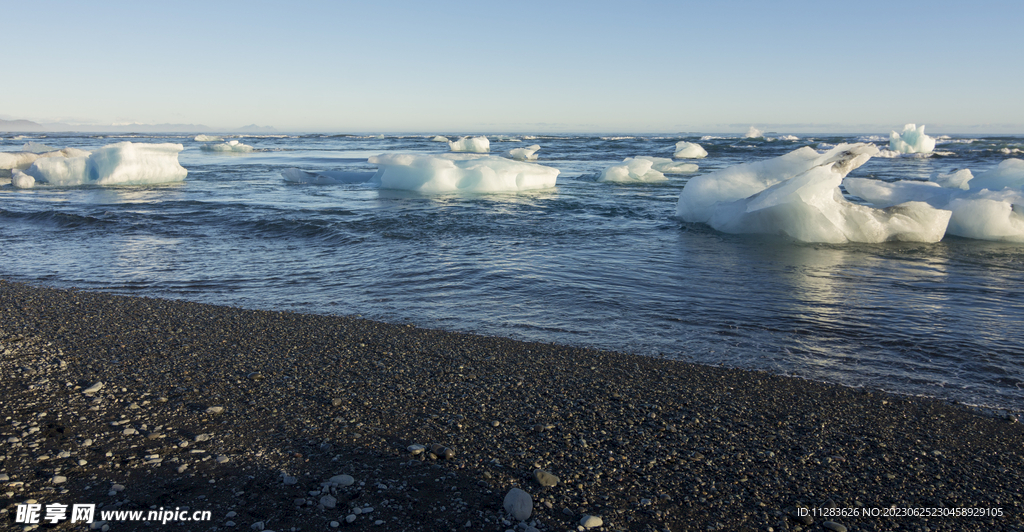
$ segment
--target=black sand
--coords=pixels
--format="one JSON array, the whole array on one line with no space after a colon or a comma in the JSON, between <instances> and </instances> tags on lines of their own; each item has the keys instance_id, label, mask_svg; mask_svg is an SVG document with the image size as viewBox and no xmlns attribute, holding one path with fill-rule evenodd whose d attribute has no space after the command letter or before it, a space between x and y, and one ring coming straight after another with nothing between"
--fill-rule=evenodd
<instances>
[{"instance_id":1,"label":"black sand","mask_svg":"<svg viewBox=\"0 0 1024 532\"><path fill-rule=\"evenodd\" d=\"M754 372L708 367L609 352L428 330L348 318L246 310L172 301L40 288L0 281L0 473L10 477L0 483L0 528L22 529L13 523L17 503L93 503L109 509L188 508L212 511L212 522L176 524L109 522L110 530L248 530L259 521L269 530L358 530L574 530L584 514L602 517L604 530L839 530L831 521L851 530L1024 530L1024 428L1013 417L995 417L942 401L898 396ZM503 497L514 486L533 496L533 515L521 526L502 509ZM409 445L437 443L456 452L451 459L410 454ZM532 475L539 468L561 477L555 487L541 487ZM357 484L324 488L322 483L341 473L353 476ZM99 380L105 386L89 396L82 391ZM336 508L324 508L320 497L336 498ZM990 514L970 517L943 515L960 511ZM807 508L813 518L800 520L798 508ZM55 530L84 528L61 522ZM864 517L874 511L900 516Z\"/></svg>"}]
</instances>

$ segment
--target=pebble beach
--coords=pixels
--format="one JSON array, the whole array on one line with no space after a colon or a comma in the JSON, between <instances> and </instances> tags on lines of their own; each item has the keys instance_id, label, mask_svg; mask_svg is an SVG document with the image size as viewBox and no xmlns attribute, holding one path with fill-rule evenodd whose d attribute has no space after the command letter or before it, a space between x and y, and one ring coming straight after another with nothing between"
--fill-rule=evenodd
<instances>
[{"instance_id":1,"label":"pebble beach","mask_svg":"<svg viewBox=\"0 0 1024 532\"><path fill-rule=\"evenodd\" d=\"M347 317L256 310L0 282L0 521L10 530L208 530L321 531L326 530L463 531L637 530L642 531L1024 531L1024 428L1014 413L986 412L943 400L895 395L789 377L605 351L448 332ZM15 523L18 504L96 504L95 523ZM208 522L100 521L99 511L167 509L210 512Z\"/></svg>"}]
</instances>

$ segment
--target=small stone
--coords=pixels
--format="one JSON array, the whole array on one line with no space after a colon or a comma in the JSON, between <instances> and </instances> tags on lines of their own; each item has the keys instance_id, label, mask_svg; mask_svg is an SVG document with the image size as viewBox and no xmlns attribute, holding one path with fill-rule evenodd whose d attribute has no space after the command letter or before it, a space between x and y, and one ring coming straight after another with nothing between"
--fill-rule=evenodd
<instances>
[{"instance_id":1,"label":"small stone","mask_svg":"<svg viewBox=\"0 0 1024 532\"><path fill-rule=\"evenodd\" d=\"M63 451L59 453L57 457L61 459L68 458L71 456L71 453L67 451Z\"/></svg>"},{"instance_id":2,"label":"small stone","mask_svg":"<svg viewBox=\"0 0 1024 532\"><path fill-rule=\"evenodd\" d=\"M223 413L225 409L223 406L211 406L206 409L206 413L208 414L215 415Z\"/></svg>"},{"instance_id":3,"label":"small stone","mask_svg":"<svg viewBox=\"0 0 1024 532\"><path fill-rule=\"evenodd\" d=\"M137 402L132 402L129 406L128 408L132 410L136 410L141 408Z\"/></svg>"},{"instance_id":4,"label":"small stone","mask_svg":"<svg viewBox=\"0 0 1024 532\"><path fill-rule=\"evenodd\" d=\"M330 482L339 486L345 487L350 486L355 482L353 477L344 474L331 477Z\"/></svg>"},{"instance_id":5,"label":"small stone","mask_svg":"<svg viewBox=\"0 0 1024 532\"><path fill-rule=\"evenodd\" d=\"M4 473L0 473L0 482L5 482L10 480L10 478L8 474Z\"/></svg>"},{"instance_id":6,"label":"small stone","mask_svg":"<svg viewBox=\"0 0 1024 532\"><path fill-rule=\"evenodd\" d=\"M91 439L85 439L81 444L81 446L86 447L90 446L93 444L93 440Z\"/></svg>"},{"instance_id":7,"label":"small stone","mask_svg":"<svg viewBox=\"0 0 1024 532\"><path fill-rule=\"evenodd\" d=\"M347 523L351 523L355 521L357 518L356 514L350 514L346 516L345 520Z\"/></svg>"},{"instance_id":8,"label":"small stone","mask_svg":"<svg viewBox=\"0 0 1024 532\"><path fill-rule=\"evenodd\" d=\"M111 491L118 492L120 492L124 490L125 486L121 484L113 484L111 487Z\"/></svg>"},{"instance_id":9,"label":"small stone","mask_svg":"<svg viewBox=\"0 0 1024 532\"><path fill-rule=\"evenodd\" d=\"M340 525L341 524L337 521L331 521L329 524L330 527L334 528L338 528Z\"/></svg>"},{"instance_id":10,"label":"small stone","mask_svg":"<svg viewBox=\"0 0 1024 532\"><path fill-rule=\"evenodd\" d=\"M67 481L67 477L60 475L55 475L57 476L52 477L51 482L54 484L61 484Z\"/></svg>"},{"instance_id":11,"label":"small stone","mask_svg":"<svg viewBox=\"0 0 1024 532\"><path fill-rule=\"evenodd\" d=\"M204 433L205 434L200 434L195 437L194 440L196 442L204 442L209 440L212 438L212 434L208 434Z\"/></svg>"},{"instance_id":12,"label":"small stone","mask_svg":"<svg viewBox=\"0 0 1024 532\"><path fill-rule=\"evenodd\" d=\"M252 524L250 528L255 531L262 531L265 529L265 525L263 521L259 521Z\"/></svg>"},{"instance_id":13,"label":"small stone","mask_svg":"<svg viewBox=\"0 0 1024 532\"><path fill-rule=\"evenodd\" d=\"M334 400L333 398L331 403L333 407L337 407L341 406L343 402L342 399L336 398Z\"/></svg>"},{"instance_id":14,"label":"small stone","mask_svg":"<svg viewBox=\"0 0 1024 532\"><path fill-rule=\"evenodd\" d=\"M542 486L547 487L551 487L555 486L560 482L560 478L549 472L540 469L536 469L533 474L535 480Z\"/></svg>"},{"instance_id":15,"label":"small stone","mask_svg":"<svg viewBox=\"0 0 1024 532\"><path fill-rule=\"evenodd\" d=\"M79 459L77 462L77 463L79 466L83 466L87 465L88 462L87 461L83 459Z\"/></svg>"},{"instance_id":16,"label":"small stone","mask_svg":"<svg viewBox=\"0 0 1024 532\"><path fill-rule=\"evenodd\" d=\"M384 521L382 520L376 520L374 523L375 526L378 526L384 524Z\"/></svg>"},{"instance_id":17,"label":"small stone","mask_svg":"<svg viewBox=\"0 0 1024 532\"><path fill-rule=\"evenodd\" d=\"M230 520L224 523L225 528L226 527L235 527L236 525L237 524L233 521L230 521Z\"/></svg>"},{"instance_id":18,"label":"small stone","mask_svg":"<svg viewBox=\"0 0 1024 532\"><path fill-rule=\"evenodd\" d=\"M125 428L122 433L125 435L133 435L137 433L137 430L133 428Z\"/></svg>"},{"instance_id":19,"label":"small stone","mask_svg":"<svg viewBox=\"0 0 1024 532\"><path fill-rule=\"evenodd\" d=\"M407 447L407 450L414 456L418 455L424 452L426 448L425 446L418 444L414 444Z\"/></svg>"},{"instance_id":20,"label":"small stone","mask_svg":"<svg viewBox=\"0 0 1024 532\"><path fill-rule=\"evenodd\" d=\"M179 474L183 473L188 467L188 464L182 464L178 466L176 470Z\"/></svg>"},{"instance_id":21,"label":"small stone","mask_svg":"<svg viewBox=\"0 0 1024 532\"><path fill-rule=\"evenodd\" d=\"M533 504L532 497L524 491L518 488L512 488L507 494L504 499L503 504L504 509L514 518L520 521L524 521L528 519L532 513L532 508Z\"/></svg>"},{"instance_id":22,"label":"small stone","mask_svg":"<svg viewBox=\"0 0 1024 532\"><path fill-rule=\"evenodd\" d=\"M603 526L603 519L597 516L584 515L578 523L585 528L594 528L598 527Z\"/></svg>"},{"instance_id":23,"label":"small stone","mask_svg":"<svg viewBox=\"0 0 1024 532\"><path fill-rule=\"evenodd\" d=\"M231 519L229 518L233 518L237 516L237 513L234 511L229 511L226 515L225 517Z\"/></svg>"},{"instance_id":24,"label":"small stone","mask_svg":"<svg viewBox=\"0 0 1024 532\"><path fill-rule=\"evenodd\" d=\"M229 462L230 459L226 456L224 455L219 455L216 459L215 458L216 462L221 464Z\"/></svg>"},{"instance_id":25,"label":"small stone","mask_svg":"<svg viewBox=\"0 0 1024 532\"><path fill-rule=\"evenodd\" d=\"M320 504L326 508L331 509L335 508L337 503L337 499L330 495L326 495L320 498Z\"/></svg>"},{"instance_id":26,"label":"small stone","mask_svg":"<svg viewBox=\"0 0 1024 532\"><path fill-rule=\"evenodd\" d=\"M499 427L501 424L501 422L496 420L491 422L491 426L494 427Z\"/></svg>"},{"instance_id":27,"label":"small stone","mask_svg":"<svg viewBox=\"0 0 1024 532\"><path fill-rule=\"evenodd\" d=\"M823 528L830 530L834 532L847 532L847 527L839 523L831 521L824 521L822 524Z\"/></svg>"},{"instance_id":28,"label":"small stone","mask_svg":"<svg viewBox=\"0 0 1024 532\"><path fill-rule=\"evenodd\" d=\"M295 485L297 482L297 478L293 476L285 475L283 477L283 483L286 485Z\"/></svg>"},{"instance_id":29,"label":"small stone","mask_svg":"<svg viewBox=\"0 0 1024 532\"><path fill-rule=\"evenodd\" d=\"M93 394L97 392L104 387L104 383L100 381L93 384L86 388L81 392L84 394Z\"/></svg>"}]
</instances>

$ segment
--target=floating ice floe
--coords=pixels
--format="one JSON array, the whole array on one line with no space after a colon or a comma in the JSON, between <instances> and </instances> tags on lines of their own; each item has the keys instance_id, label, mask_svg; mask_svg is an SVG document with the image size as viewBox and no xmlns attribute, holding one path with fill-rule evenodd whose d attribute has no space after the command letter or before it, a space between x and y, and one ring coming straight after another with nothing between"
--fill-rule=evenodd
<instances>
[{"instance_id":1,"label":"floating ice floe","mask_svg":"<svg viewBox=\"0 0 1024 532\"><path fill-rule=\"evenodd\" d=\"M14 170L24 170L28 168L37 160L43 158L63 158L88 156L90 152L75 148L64 148L64 149L43 153L36 153L27 151L15 152L0 152L0 176L4 177L11 176Z\"/></svg>"},{"instance_id":2,"label":"floating ice floe","mask_svg":"<svg viewBox=\"0 0 1024 532\"><path fill-rule=\"evenodd\" d=\"M446 137L438 135L439 136L434 136L431 140L435 142L445 142L446 144L450 140Z\"/></svg>"},{"instance_id":3,"label":"floating ice floe","mask_svg":"<svg viewBox=\"0 0 1024 532\"><path fill-rule=\"evenodd\" d=\"M648 183L653 182L666 181L667 179L663 173L657 170L653 169L654 162L649 158L627 158L621 163L610 166L604 169L599 176L597 182L635 183L642 182Z\"/></svg>"},{"instance_id":4,"label":"floating ice floe","mask_svg":"<svg viewBox=\"0 0 1024 532\"><path fill-rule=\"evenodd\" d=\"M877 207L884 207L907 201L920 201L952 213L946 232L961 237L984 240L1024 242L1024 161L1017 159L1006 159L993 169L975 176L967 169L937 176L931 181L904 181L888 182L865 178L846 178L843 184L848 192Z\"/></svg>"},{"instance_id":5,"label":"floating ice floe","mask_svg":"<svg viewBox=\"0 0 1024 532\"><path fill-rule=\"evenodd\" d=\"M241 143L235 139L227 142L218 144L205 144L201 146L202 150L206 151L226 153L248 153L254 150L252 146Z\"/></svg>"},{"instance_id":6,"label":"floating ice floe","mask_svg":"<svg viewBox=\"0 0 1024 532\"><path fill-rule=\"evenodd\" d=\"M462 137L456 141L448 141L449 147L452 152L462 152L485 153L489 152L489 140L483 136L479 136L477 137Z\"/></svg>"},{"instance_id":7,"label":"floating ice floe","mask_svg":"<svg viewBox=\"0 0 1024 532\"><path fill-rule=\"evenodd\" d=\"M89 185L133 185L175 182L184 180L188 171L178 163L178 154L184 147L180 144L154 144L122 142L102 147L84 156L72 157L50 157L38 159L23 172L14 169L11 184L30 187L39 182L60 186Z\"/></svg>"},{"instance_id":8,"label":"floating ice floe","mask_svg":"<svg viewBox=\"0 0 1024 532\"><path fill-rule=\"evenodd\" d=\"M744 136L744 138L756 139L757 138L763 138L764 136L763 132L751 125L748 130Z\"/></svg>"},{"instance_id":9,"label":"floating ice floe","mask_svg":"<svg viewBox=\"0 0 1024 532\"><path fill-rule=\"evenodd\" d=\"M691 179L680 194L675 216L683 221L705 223L718 230L731 233L777 234L808 242L882 242L894 240L932 242L940 240L945 232L950 213L916 201L879 209L853 203L843 198L839 186L844 176L869 160L879 150L873 144L842 144L821 155L808 146L769 160L738 165Z\"/></svg>"},{"instance_id":10,"label":"floating ice floe","mask_svg":"<svg viewBox=\"0 0 1024 532\"><path fill-rule=\"evenodd\" d=\"M675 158L703 158L707 156L708 152L703 147L698 144L685 141L676 142L675 152L673 156Z\"/></svg>"},{"instance_id":11,"label":"floating ice floe","mask_svg":"<svg viewBox=\"0 0 1024 532\"><path fill-rule=\"evenodd\" d=\"M47 152L55 151L58 150L54 147L32 141L31 141L22 145L22 151L35 153L40 154Z\"/></svg>"},{"instance_id":12,"label":"floating ice floe","mask_svg":"<svg viewBox=\"0 0 1024 532\"><path fill-rule=\"evenodd\" d=\"M373 171L364 172L352 171L331 171L309 172L294 168L289 168L282 171L282 175L286 181L298 183L317 184L341 184L362 183L370 181L376 173Z\"/></svg>"},{"instance_id":13,"label":"floating ice floe","mask_svg":"<svg viewBox=\"0 0 1024 532\"><path fill-rule=\"evenodd\" d=\"M667 158L643 156L639 156L631 158L627 158L621 163L613 165L603 170L598 178L597 182L617 182L621 183L636 182L658 182L667 180L664 174L675 174L696 172L698 168L697 164L677 162Z\"/></svg>"},{"instance_id":14,"label":"floating ice floe","mask_svg":"<svg viewBox=\"0 0 1024 532\"><path fill-rule=\"evenodd\" d=\"M915 153L927 154L933 152L937 141L924 133L925 125L917 126L914 124L906 124L902 133L891 131L889 142L889 151L899 154L917 154Z\"/></svg>"},{"instance_id":15,"label":"floating ice floe","mask_svg":"<svg viewBox=\"0 0 1024 532\"><path fill-rule=\"evenodd\" d=\"M511 149L507 153L508 156L513 159L519 161L528 161L537 160L538 156L535 154L540 148L540 146L535 144L527 147Z\"/></svg>"},{"instance_id":16,"label":"floating ice floe","mask_svg":"<svg viewBox=\"0 0 1024 532\"><path fill-rule=\"evenodd\" d=\"M194 141L199 142L221 142L224 140L222 137L210 135L200 134L194 137Z\"/></svg>"},{"instance_id":17,"label":"floating ice floe","mask_svg":"<svg viewBox=\"0 0 1024 532\"><path fill-rule=\"evenodd\" d=\"M559 173L557 169L536 164L511 160L496 156L452 153L439 155L402 153L398 154L383 154L371 157L367 160L379 167L371 182L379 184L382 188L414 191L426 194L456 192L488 193L495 192L520 192L554 187Z\"/></svg>"}]
</instances>

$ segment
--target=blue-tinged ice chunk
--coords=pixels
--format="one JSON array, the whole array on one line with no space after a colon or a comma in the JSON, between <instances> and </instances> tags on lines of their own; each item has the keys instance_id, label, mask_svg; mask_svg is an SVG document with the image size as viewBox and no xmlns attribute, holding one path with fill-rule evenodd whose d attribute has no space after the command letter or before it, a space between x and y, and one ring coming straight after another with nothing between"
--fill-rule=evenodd
<instances>
[{"instance_id":1,"label":"blue-tinged ice chunk","mask_svg":"<svg viewBox=\"0 0 1024 532\"><path fill-rule=\"evenodd\" d=\"M53 185L70 186L87 184L96 185L133 185L177 182L185 179L188 171L178 163L178 153L183 150L183 145L170 143L158 144L123 142L102 147L86 156L74 157L50 157L37 159L25 172L37 181Z\"/></svg>"},{"instance_id":2,"label":"blue-tinged ice chunk","mask_svg":"<svg viewBox=\"0 0 1024 532\"><path fill-rule=\"evenodd\" d=\"M1018 159L1006 159L999 164L996 168L979 174L969 181L969 190L978 191L985 189L996 191L1007 188L1018 189L1024 188L1024 160Z\"/></svg>"},{"instance_id":3,"label":"blue-tinged ice chunk","mask_svg":"<svg viewBox=\"0 0 1024 532\"><path fill-rule=\"evenodd\" d=\"M511 149L506 154L511 158L518 161L528 161L537 160L536 152L541 148L535 144L527 147Z\"/></svg>"},{"instance_id":4,"label":"blue-tinged ice chunk","mask_svg":"<svg viewBox=\"0 0 1024 532\"><path fill-rule=\"evenodd\" d=\"M925 154L934 152L936 140L928 136L924 133L925 125L917 126L914 124L906 124L902 133L892 131L890 135L890 144L889 149L893 152L901 154L907 154L920 153Z\"/></svg>"},{"instance_id":5,"label":"blue-tinged ice chunk","mask_svg":"<svg viewBox=\"0 0 1024 532\"><path fill-rule=\"evenodd\" d=\"M703 147L698 144L684 141L681 141L676 143L674 158L703 158L707 156L708 152Z\"/></svg>"},{"instance_id":6,"label":"blue-tinged ice chunk","mask_svg":"<svg viewBox=\"0 0 1024 532\"><path fill-rule=\"evenodd\" d=\"M676 216L684 221L705 223L722 232L783 235L806 242L882 242L895 240L933 242L941 240L951 214L922 202L910 202L884 209L879 209L853 203L843 198L839 186L846 174L868 161L878 150L873 144L841 144L823 155L806 146L777 158L735 166L691 179L680 194Z\"/></svg>"},{"instance_id":7,"label":"blue-tinged ice chunk","mask_svg":"<svg viewBox=\"0 0 1024 532\"><path fill-rule=\"evenodd\" d=\"M550 167L488 155L462 154L449 153L437 155L401 153L387 153L368 158L369 163L377 164L379 168L371 182L379 184L382 188L414 191L426 194L456 192L488 193L495 192L517 192L550 188L555 186L558 170Z\"/></svg>"},{"instance_id":8,"label":"blue-tinged ice chunk","mask_svg":"<svg viewBox=\"0 0 1024 532\"><path fill-rule=\"evenodd\" d=\"M463 137L456 141L448 141L451 152L461 152L484 153L489 152L489 140L484 136L480 136L476 137Z\"/></svg>"}]
</instances>

